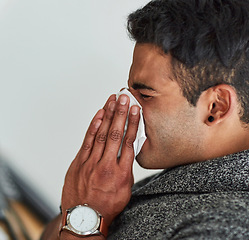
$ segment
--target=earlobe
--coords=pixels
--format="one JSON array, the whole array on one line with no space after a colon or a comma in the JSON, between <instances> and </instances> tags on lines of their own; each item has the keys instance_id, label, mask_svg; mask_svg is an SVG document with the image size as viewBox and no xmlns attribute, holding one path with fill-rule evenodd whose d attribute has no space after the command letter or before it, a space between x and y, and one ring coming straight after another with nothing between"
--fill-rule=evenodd
<instances>
[{"instance_id":1,"label":"earlobe","mask_svg":"<svg viewBox=\"0 0 249 240\"><path fill-rule=\"evenodd\" d=\"M215 120L213 116L209 116L208 119L209 122L211 123Z\"/></svg>"},{"instance_id":2,"label":"earlobe","mask_svg":"<svg viewBox=\"0 0 249 240\"><path fill-rule=\"evenodd\" d=\"M227 119L232 114L236 100L236 95L235 90L230 86L225 84L221 84L206 90L209 91L209 92L207 100L208 108L208 112L206 113L205 122L208 126L212 126L221 122Z\"/></svg>"}]
</instances>

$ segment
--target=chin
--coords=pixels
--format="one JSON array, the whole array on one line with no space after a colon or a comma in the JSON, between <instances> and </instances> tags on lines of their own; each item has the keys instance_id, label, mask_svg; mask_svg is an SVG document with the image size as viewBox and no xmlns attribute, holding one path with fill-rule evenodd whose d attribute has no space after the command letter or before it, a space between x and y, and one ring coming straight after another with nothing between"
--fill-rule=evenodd
<instances>
[{"instance_id":1,"label":"chin","mask_svg":"<svg viewBox=\"0 0 249 240\"><path fill-rule=\"evenodd\" d=\"M146 165L145 167L143 161L144 157L143 159L143 154L140 150L140 153L135 157L137 158L135 158L140 167L145 168L146 168Z\"/></svg>"},{"instance_id":2,"label":"chin","mask_svg":"<svg viewBox=\"0 0 249 240\"><path fill-rule=\"evenodd\" d=\"M135 158L140 167L147 169L150 169L151 161L149 160L148 159L150 151L148 141L148 140L147 138L143 145L140 152L139 153L136 157L137 158Z\"/></svg>"},{"instance_id":3,"label":"chin","mask_svg":"<svg viewBox=\"0 0 249 240\"><path fill-rule=\"evenodd\" d=\"M150 150L149 155L147 151L142 151L136 156L136 160L139 165L140 166L145 169L158 170L169 168L176 166L176 163L170 159L166 159L166 158L152 153Z\"/></svg>"},{"instance_id":4,"label":"chin","mask_svg":"<svg viewBox=\"0 0 249 240\"><path fill-rule=\"evenodd\" d=\"M156 169L156 168L152 166L151 161L149 160L145 157L144 156L143 152L141 152L136 156L136 160L140 167L144 168L145 169Z\"/></svg>"}]
</instances>

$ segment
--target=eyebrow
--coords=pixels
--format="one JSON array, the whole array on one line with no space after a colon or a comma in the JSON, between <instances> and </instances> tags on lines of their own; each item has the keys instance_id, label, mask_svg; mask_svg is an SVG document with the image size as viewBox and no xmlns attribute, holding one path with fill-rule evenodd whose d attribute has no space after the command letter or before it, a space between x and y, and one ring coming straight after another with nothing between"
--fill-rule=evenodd
<instances>
[{"instance_id":1,"label":"eyebrow","mask_svg":"<svg viewBox=\"0 0 249 240\"><path fill-rule=\"evenodd\" d=\"M139 89L145 89L153 91L155 91L155 89L153 89L153 88L141 83L134 83L132 86L132 88L136 90Z\"/></svg>"}]
</instances>

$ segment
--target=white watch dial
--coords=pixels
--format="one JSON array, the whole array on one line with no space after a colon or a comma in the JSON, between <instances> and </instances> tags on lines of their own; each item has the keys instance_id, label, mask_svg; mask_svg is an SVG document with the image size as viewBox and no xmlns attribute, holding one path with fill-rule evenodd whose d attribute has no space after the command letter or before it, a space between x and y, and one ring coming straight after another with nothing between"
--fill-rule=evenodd
<instances>
[{"instance_id":1,"label":"white watch dial","mask_svg":"<svg viewBox=\"0 0 249 240\"><path fill-rule=\"evenodd\" d=\"M76 230L80 232L88 232L93 230L97 226L98 222L98 216L96 212L92 209L86 206L79 206L81 207L76 207L71 213L69 219L71 226Z\"/></svg>"}]
</instances>

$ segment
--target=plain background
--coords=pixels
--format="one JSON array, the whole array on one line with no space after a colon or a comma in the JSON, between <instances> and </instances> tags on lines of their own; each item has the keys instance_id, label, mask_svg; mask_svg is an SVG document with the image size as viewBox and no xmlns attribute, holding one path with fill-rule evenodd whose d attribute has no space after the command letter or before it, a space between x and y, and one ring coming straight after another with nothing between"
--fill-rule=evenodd
<instances>
[{"instance_id":1,"label":"plain background","mask_svg":"<svg viewBox=\"0 0 249 240\"><path fill-rule=\"evenodd\" d=\"M66 171L82 143L84 135L93 116L103 105L110 94L116 93L123 87L127 86L127 80L132 58L134 43L129 39L126 29L126 20L129 13L146 4L148 0L105 0L87 0L0 0L0 108L1 112L0 123L0 155L30 183L49 203L52 207L57 209L59 205L61 192ZM134 172L136 181L155 172L142 169L135 163Z\"/></svg>"}]
</instances>

